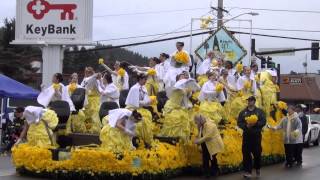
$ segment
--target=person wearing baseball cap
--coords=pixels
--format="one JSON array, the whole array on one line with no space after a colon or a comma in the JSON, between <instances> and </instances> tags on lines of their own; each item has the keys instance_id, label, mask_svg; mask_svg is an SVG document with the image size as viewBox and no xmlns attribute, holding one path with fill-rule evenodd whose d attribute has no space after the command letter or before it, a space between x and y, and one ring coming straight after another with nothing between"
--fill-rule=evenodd
<instances>
[{"instance_id":1,"label":"person wearing baseball cap","mask_svg":"<svg viewBox=\"0 0 320 180\"><path fill-rule=\"evenodd\" d=\"M252 174L252 168L256 169L256 177L260 177L261 158L261 154L262 150L261 142L262 134L261 136L262 129L266 123L266 116L264 111L256 107L255 102L256 104L256 99L253 95L247 98L248 105L245 109L241 111L238 117L238 121L237 123L239 127L243 130L242 151L243 157L243 164L245 173L243 176L246 178L251 178ZM252 154L253 156L254 163L252 166ZM253 121L249 121L249 119L254 119Z\"/></svg>"}]
</instances>

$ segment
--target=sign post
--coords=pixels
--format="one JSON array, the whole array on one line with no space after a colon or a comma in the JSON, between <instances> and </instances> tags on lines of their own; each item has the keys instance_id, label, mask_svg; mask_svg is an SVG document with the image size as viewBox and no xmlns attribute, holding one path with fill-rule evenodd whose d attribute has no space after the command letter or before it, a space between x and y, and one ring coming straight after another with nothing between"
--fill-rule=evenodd
<instances>
[{"instance_id":1,"label":"sign post","mask_svg":"<svg viewBox=\"0 0 320 180\"><path fill-rule=\"evenodd\" d=\"M11 44L24 45L35 45L40 47L42 51L43 66L42 71L42 83L46 86L50 85L52 77L55 73L61 73L63 66L64 50L63 46L70 45L92 45L92 29L93 7L93 1L83 0L17 0L16 15L16 26L15 39Z\"/></svg>"}]
</instances>

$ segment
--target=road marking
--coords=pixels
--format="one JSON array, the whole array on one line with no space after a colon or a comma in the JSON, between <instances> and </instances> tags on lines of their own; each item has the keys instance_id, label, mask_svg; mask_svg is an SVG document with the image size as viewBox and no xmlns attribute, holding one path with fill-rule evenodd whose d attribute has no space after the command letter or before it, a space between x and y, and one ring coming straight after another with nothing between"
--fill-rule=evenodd
<instances>
[{"instance_id":1,"label":"road marking","mask_svg":"<svg viewBox=\"0 0 320 180\"><path fill-rule=\"evenodd\" d=\"M16 174L16 173L15 169L1 169L0 172L0 177L11 176Z\"/></svg>"}]
</instances>

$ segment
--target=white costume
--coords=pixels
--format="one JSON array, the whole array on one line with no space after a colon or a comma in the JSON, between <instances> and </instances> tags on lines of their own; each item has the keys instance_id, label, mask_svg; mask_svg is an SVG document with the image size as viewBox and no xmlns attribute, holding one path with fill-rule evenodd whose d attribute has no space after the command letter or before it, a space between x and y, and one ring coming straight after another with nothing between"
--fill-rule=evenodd
<instances>
[{"instance_id":1,"label":"white costume","mask_svg":"<svg viewBox=\"0 0 320 180\"><path fill-rule=\"evenodd\" d=\"M101 95L100 98L100 102L101 104L105 102L114 102L118 104L119 106L119 101L120 93L117 87L112 83L108 84L105 86L99 81L97 79L98 86L98 90Z\"/></svg>"},{"instance_id":2,"label":"white costume","mask_svg":"<svg viewBox=\"0 0 320 180\"><path fill-rule=\"evenodd\" d=\"M23 117L24 116L26 120L29 125L31 124L35 124L39 123L43 113L46 112L44 111L46 110L41 107L31 106L27 106L24 111L23 113Z\"/></svg>"},{"instance_id":3,"label":"white costume","mask_svg":"<svg viewBox=\"0 0 320 180\"><path fill-rule=\"evenodd\" d=\"M168 59L163 62L160 62L162 63L156 65L155 68L157 74L157 78L159 82L159 91L163 91L164 89L164 79L167 73L170 66L170 59L169 61Z\"/></svg>"},{"instance_id":4,"label":"white costume","mask_svg":"<svg viewBox=\"0 0 320 180\"><path fill-rule=\"evenodd\" d=\"M89 77L85 77L82 82L81 85L81 87L85 88L87 91L95 89L97 89L97 83L96 78L98 74L95 74Z\"/></svg>"},{"instance_id":5,"label":"white costume","mask_svg":"<svg viewBox=\"0 0 320 180\"><path fill-rule=\"evenodd\" d=\"M211 101L222 102L226 101L225 95L224 95L223 91L219 92L216 92L216 85L219 83L216 81L213 82L209 80L203 85L200 92L199 99L201 102L206 101Z\"/></svg>"},{"instance_id":6,"label":"white costume","mask_svg":"<svg viewBox=\"0 0 320 180\"><path fill-rule=\"evenodd\" d=\"M244 75L245 76L242 76L238 79L237 84L237 90L241 90L244 89L245 82L247 81L252 82L251 85L252 85L251 90L255 96L256 94L256 88L257 90L256 82L254 78L252 79L250 76L248 79L248 77Z\"/></svg>"},{"instance_id":7,"label":"white costume","mask_svg":"<svg viewBox=\"0 0 320 180\"><path fill-rule=\"evenodd\" d=\"M125 104L130 107L137 108L135 109L142 107L142 106L146 106L150 104L151 102L150 98L149 98L147 90L145 86L142 86L138 83L137 83L133 86L132 86L128 94Z\"/></svg>"},{"instance_id":8,"label":"white costume","mask_svg":"<svg viewBox=\"0 0 320 180\"><path fill-rule=\"evenodd\" d=\"M194 79L190 78L188 79L182 79L176 82L173 89L179 89L185 91L189 89L190 90L195 92L196 91L200 90L200 86L198 85ZM183 98L182 105L183 106L187 108L191 108L192 107L192 103L189 101L189 97L193 94L190 93L190 94L185 93Z\"/></svg>"},{"instance_id":9,"label":"white costume","mask_svg":"<svg viewBox=\"0 0 320 180\"><path fill-rule=\"evenodd\" d=\"M75 111L75 108L73 102L72 102L68 92L68 89L61 83L60 82L61 91L56 92L52 84L51 86L47 88L42 90L40 94L38 95L37 99L38 103L44 106L44 107L48 107L49 103L51 102L60 100L68 102L70 109L70 111Z\"/></svg>"},{"instance_id":10,"label":"white costume","mask_svg":"<svg viewBox=\"0 0 320 180\"><path fill-rule=\"evenodd\" d=\"M203 61L202 62L198 67L197 70L197 74L200 75L204 75L210 70L211 64L211 60L212 59L208 58Z\"/></svg>"},{"instance_id":11,"label":"white costume","mask_svg":"<svg viewBox=\"0 0 320 180\"><path fill-rule=\"evenodd\" d=\"M118 75L112 74L111 77L112 75L112 80L115 85L120 89L118 90L125 90L129 89L129 76L127 72L125 72L125 74L123 78L123 83L120 76ZM121 87L123 88L120 88Z\"/></svg>"}]
</instances>

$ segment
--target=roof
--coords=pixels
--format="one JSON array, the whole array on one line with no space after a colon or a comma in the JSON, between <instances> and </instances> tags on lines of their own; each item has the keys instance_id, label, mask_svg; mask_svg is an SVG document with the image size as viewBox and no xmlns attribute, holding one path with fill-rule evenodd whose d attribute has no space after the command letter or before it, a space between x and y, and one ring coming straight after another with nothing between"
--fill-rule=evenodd
<instances>
[{"instance_id":1,"label":"roof","mask_svg":"<svg viewBox=\"0 0 320 180\"><path fill-rule=\"evenodd\" d=\"M37 97L40 92L26 85L12 79L4 75L0 74L0 97L14 98L21 99L33 99L37 98Z\"/></svg>"},{"instance_id":2,"label":"roof","mask_svg":"<svg viewBox=\"0 0 320 180\"><path fill-rule=\"evenodd\" d=\"M299 101L320 101L320 75L314 74L308 74L306 75L281 75L280 80L280 99L285 100L294 101L292 100Z\"/></svg>"}]
</instances>

